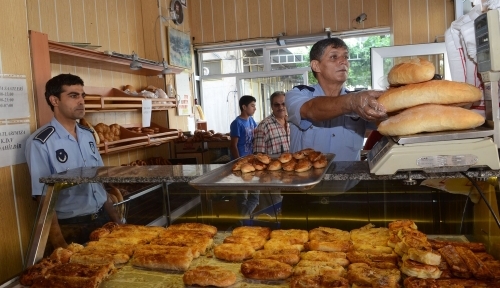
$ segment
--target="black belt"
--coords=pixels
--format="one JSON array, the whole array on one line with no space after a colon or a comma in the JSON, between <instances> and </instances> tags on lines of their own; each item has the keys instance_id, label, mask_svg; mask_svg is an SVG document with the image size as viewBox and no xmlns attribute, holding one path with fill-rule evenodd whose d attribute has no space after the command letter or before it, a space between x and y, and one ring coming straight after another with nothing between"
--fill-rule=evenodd
<instances>
[{"instance_id":1,"label":"black belt","mask_svg":"<svg viewBox=\"0 0 500 288\"><path fill-rule=\"evenodd\" d=\"M101 207L96 213L85 215L64 219L58 219L59 224L70 224L85 223L92 222L99 218L99 217L103 215L104 211L105 210Z\"/></svg>"}]
</instances>

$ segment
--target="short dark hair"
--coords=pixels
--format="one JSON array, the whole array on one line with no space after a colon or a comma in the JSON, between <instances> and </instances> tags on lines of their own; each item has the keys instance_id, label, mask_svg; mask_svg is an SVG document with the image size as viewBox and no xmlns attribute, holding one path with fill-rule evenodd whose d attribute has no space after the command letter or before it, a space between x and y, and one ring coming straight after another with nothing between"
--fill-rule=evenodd
<instances>
[{"instance_id":1,"label":"short dark hair","mask_svg":"<svg viewBox=\"0 0 500 288\"><path fill-rule=\"evenodd\" d=\"M310 61L316 60L320 61L327 47L338 48L344 48L348 50L349 50L348 46L346 44L342 39L336 37L332 38L323 39L315 43L312 47L309 55ZM316 72L311 68L313 74L316 79Z\"/></svg>"},{"instance_id":2,"label":"short dark hair","mask_svg":"<svg viewBox=\"0 0 500 288\"><path fill-rule=\"evenodd\" d=\"M62 86L65 85L69 86L74 85L79 85L84 86L83 80L78 76L70 74L60 74L48 80L45 86L45 98L52 111L54 111L54 108L49 99L50 96L53 95L60 99L60 95L63 91Z\"/></svg>"},{"instance_id":3,"label":"short dark hair","mask_svg":"<svg viewBox=\"0 0 500 288\"><path fill-rule=\"evenodd\" d=\"M275 91L275 92L271 94L270 99L271 106L273 103L274 98L281 95L285 95L285 92L281 91Z\"/></svg>"},{"instance_id":4,"label":"short dark hair","mask_svg":"<svg viewBox=\"0 0 500 288\"><path fill-rule=\"evenodd\" d=\"M243 105L247 106L252 102L256 102L256 98L252 96L248 95L244 95L239 99L239 103L240 111L243 111Z\"/></svg>"}]
</instances>

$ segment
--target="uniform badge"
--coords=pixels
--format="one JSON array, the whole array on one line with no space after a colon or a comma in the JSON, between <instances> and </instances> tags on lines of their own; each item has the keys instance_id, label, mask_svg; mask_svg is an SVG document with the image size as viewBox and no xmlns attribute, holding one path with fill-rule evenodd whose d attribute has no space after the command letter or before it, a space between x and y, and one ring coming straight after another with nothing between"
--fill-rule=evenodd
<instances>
[{"instance_id":1,"label":"uniform badge","mask_svg":"<svg viewBox=\"0 0 500 288\"><path fill-rule=\"evenodd\" d=\"M64 163L68 160L68 155L64 149L60 149L56 151L56 157L59 162Z\"/></svg>"},{"instance_id":2,"label":"uniform badge","mask_svg":"<svg viewBox=\"0 0 500 288\"><path fill-rule=\"evenodd\" d=\"M90 147L93 153L95 154L95 147L94 142L89 142Z\"/></svg>"}]
</instances>

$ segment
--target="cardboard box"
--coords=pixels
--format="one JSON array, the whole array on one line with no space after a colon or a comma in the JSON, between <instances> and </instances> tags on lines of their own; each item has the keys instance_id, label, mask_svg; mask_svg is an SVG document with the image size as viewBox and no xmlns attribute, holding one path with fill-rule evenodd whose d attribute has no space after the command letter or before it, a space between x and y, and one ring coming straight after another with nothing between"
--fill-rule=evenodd
<instances>
[{"instance_id":1,"label":"cardboard box","mask_svg":"<svg viewBox=\"0 0 500 288\"><path fill-rule=\"evenodd\" d=\"M196 152L200 152L208 149L208 147L207 142L197 142L187 141L185 142L176 142L175 146L176 152L177 153Z\"/></svg>"}]
</instances>

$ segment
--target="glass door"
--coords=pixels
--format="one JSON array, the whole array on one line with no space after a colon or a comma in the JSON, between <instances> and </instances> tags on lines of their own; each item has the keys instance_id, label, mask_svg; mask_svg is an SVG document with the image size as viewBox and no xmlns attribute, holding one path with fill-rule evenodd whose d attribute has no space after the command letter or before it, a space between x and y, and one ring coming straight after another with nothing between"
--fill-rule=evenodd
<instances>
[{"instance_id":1,"label":"glass door","mask_svg":"<svg viewBox=\"0 0 500 288\"><path fill-rule=\"evenodd\" d=\"M270 100L270 95L276 91L281 91L286 92L290 90L295 86L300 85L308 85L308 75L309 67L297 69L277 71L273 73L274 75L265 76L245 77L246 75L237 76L238 90L240 97L244 95L250 95L256 98L257 109L253 117L256 122L259 122L271 113ZM237 104L238 111L234 111L239 114L239 108Z\"/></svg>"}]
</instances>

